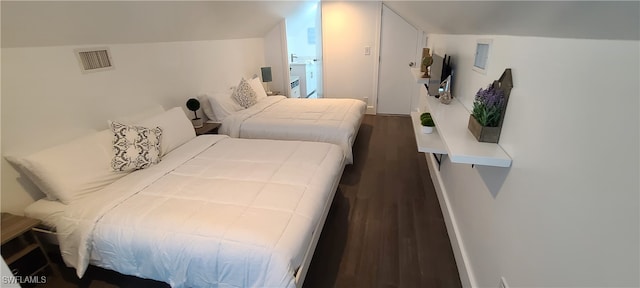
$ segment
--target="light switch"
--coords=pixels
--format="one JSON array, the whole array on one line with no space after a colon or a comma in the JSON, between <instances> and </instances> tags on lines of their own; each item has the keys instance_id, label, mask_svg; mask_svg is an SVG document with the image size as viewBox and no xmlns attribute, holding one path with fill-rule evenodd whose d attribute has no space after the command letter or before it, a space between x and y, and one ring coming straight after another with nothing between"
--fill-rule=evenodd
<instances>
[{"instance_id":1,"label":"light switch","mask_svg":"<svg viewBox=\"0 0 640 288\"><path fill-rule=\"evenodd\" d=\"M364 55L370 55L371 53L371 47L369 46L365 46L364 49Z\"/></svg>"}]
</instances>

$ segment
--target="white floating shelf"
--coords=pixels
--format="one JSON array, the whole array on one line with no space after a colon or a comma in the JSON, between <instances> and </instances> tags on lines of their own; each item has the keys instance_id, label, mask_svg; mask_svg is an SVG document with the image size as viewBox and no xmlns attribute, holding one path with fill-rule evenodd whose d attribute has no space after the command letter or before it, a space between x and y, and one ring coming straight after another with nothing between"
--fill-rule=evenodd
<instances>
[{"instance_id":1,"label":"white floating shelf","mask_svg":"<svg viewBox=\"0 0 640 288\"><path fill-rule=\"evenodd\" d=\"M510 167L512 160L502 148L497 143L490 143L478 142L468 129L468 121L470 113L455 97L449 105L442 104L437 98L430 96L425 96L423 91L421 91L421 97L426 97L426 108L431 114L436 125L436 129L450 159L454 163L461 163L502 167ZM425 89L423 86L419 89Z\"/></svg>"},{"instance_id":2,"label":"white floating shelf","mask_svg":"<svg viewBox=\"0 0 640 288\"><path fill-rule=\"evenodd\" d=\"M410 68L411 72L417 83L422 84L428 84L430 79L431 78L422 78L422 76L424 73L420 71L420 68Z\"/></svg>"},{"instance_id":3,"label":"white floating shelf","mask_svg":"<svg viewBox=\"0 0 640 288\"><path fill-rule=\"evenodd\" d=\"M415 112L411 112L411 117L415 135L417 147L419 152L427 153L448 154L436 127L432 133L428 134L422 133L420 119L420 112Z\"/></svg>"}]
</instances>

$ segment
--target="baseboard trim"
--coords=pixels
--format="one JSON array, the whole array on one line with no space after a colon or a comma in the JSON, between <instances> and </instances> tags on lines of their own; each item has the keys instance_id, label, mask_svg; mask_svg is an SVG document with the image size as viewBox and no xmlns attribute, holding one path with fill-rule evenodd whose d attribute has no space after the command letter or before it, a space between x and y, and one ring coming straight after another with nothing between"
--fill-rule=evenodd
<instances>
[{"instance_id":1,"label":"baseboard trim","mask_svg":"<svg viewBox=\"0 0 640 288\"><path fill-rule=\"evenodd\" d=\"M365 114L374 115L376 115L376 109L372 106L367 106Z\"/></svg>"},{"instance_id":2,"label":"baseboard trim","mask_svg":"<svg viewBox=\"0 0 640 288\"><path fill-rule=\"evenodd\" d=\"M450 201L439 170L434 158L431 154L425 152L425 155L434 187L436 191L451 244L463 287L469 288L478 287L465 249L464 243L462 238L452 209L450 205Z\"/></svg>"}]
</instances>

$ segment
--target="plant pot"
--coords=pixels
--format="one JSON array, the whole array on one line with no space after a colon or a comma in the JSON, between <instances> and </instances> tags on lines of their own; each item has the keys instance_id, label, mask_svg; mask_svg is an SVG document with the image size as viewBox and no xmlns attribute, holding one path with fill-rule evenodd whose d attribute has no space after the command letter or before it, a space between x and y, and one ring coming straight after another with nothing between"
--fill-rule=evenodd
<instances>
[{"instance_id":1,"label":"plant pot","mask_svg":"<svg viewBox=\"0 0 640 288\"><path fill-rule=\"evenodd\" d=\"M428 126L421 126L422 128L422 133L427 134L429 134L433 132L434 127Z\"/></svg>"},{"instance_id":2,"label":"plant pot","mask_svg":"<svg viewBox=\"0 0 640 288\"><path fill-rule=\"evenodd\" d=\"M203 127L203 119L201 118L196 118L191 120L192 124L194 127L195 128L199 128Z\"/></svg>"},{"instance_id":3,"label":"plant pot","mask_svg":"<svg viewBox=\"0 0 640 288\"><path fill-rule=\"evenodd\" d=\"M499 137L500 137L501 127L486 127L481 125L476 119L473 115L470 115L468 125L469 130L479 142L498 143Z\"/></svg>"}]
</instances>

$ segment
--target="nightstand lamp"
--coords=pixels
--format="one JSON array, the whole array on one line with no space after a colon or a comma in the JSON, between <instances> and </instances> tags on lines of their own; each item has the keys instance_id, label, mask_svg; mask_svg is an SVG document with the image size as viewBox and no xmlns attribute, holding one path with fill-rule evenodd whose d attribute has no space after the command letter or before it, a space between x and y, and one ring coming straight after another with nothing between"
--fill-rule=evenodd
<instances>
[{"instance_id":1,"label":"nightstand lamp","mask_svg":"<svg viewBox=\"0 0 640 288\"><path fill-rule=\"evenodd\" d=\"M267 95L273 95L273 93L269 88L269 82L272 82L272 76L271 67L263 67L261 68L262 80L263 82L267 83L267 87L266 91Z\"/></svg>"},{"instance_id":2,"label":"nightstand lamp","mask_svg":"<svg viewBox=\"0 0 640 288\"><path fill-rule=\"evenodd\" d=\"M197 110L200 109L200 103L197 99L193 98L189 98L186 104L186 105L189 110L194 112L195 118L191 120L194 127L195 128L199 128L203 127L203 119L198 117L197 114Z\"/></svg>"}]
</instances>

